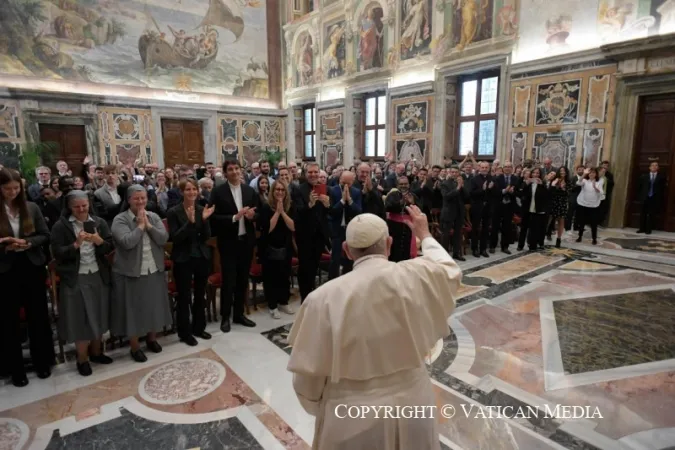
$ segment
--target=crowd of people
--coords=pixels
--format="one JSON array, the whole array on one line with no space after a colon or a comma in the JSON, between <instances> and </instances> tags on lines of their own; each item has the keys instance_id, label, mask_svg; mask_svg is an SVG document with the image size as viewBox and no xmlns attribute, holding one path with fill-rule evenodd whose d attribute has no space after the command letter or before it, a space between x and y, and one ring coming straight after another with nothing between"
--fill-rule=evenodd
<instances>
[{"instance_id":1,"label":"crowd of people","mask_svg":"<svg viewBox=\"0 0 675 450\"><path fill-rule=\"evenodd\" d=\"M465 261L463 245L468 241L474 257L489 257L498 247L508 255L512 244L535 251L555 234L558 248L564 231L575 228L581 241L586 225L590 226L593 245L597 239L597 227L606 215L614 181L606 160L600 168L577 167L573 175L565 167L555 168L548 159L515 166L509 161L476 162L471 154L457 164L418 166L415 161L384 164L357 162L347 169L343 166L321 168L317 163L255 162L244 170L237 161L225 161L221 169L213 164L164 168L151 164L95 166L85 159L82 174L73 174L64 161L57 162L58 177L47 166L36 169L37 182L28 186L17 171L0 167L0 282L6 295L0 306L2 332L0 370L17 386L28 385L22 352L23 328L27 329L32 364L40 378L49 378L55 357L45 283L50 260L59 278L58 331L60 340L75 344L78 372L84 376L92 374L91 363L109 364L114 361L104 353L104 334L129 338L131 358L139 363L147 360L140 341L152 353L162 352L156 333L175 324L180 341L192 346L211 337L205 330L205 292L216 248L220 259L220 293L221 331L230 332L232 323L247 327L256 326L244 313L252 262L261 265L264 295L273 318L295 314L290 304L292 274L297 274L301 302L315 289L322 260L328 260L329 280L351 271L353 263L344 248L348 223L366 212L385 220L392 240L389 261L398 262L417 257L419 246L411 227L410 206L414 206L427 216L431 233L456 260ZM646 206L663 193L663 178L654 162L644 183ZM167 271L171 271L176 289L175 311L167 290ZM651 232L654 210L646 207L644 231ZM166 254L167 242L171 242L170 256Z\"/></svg>"}]
</instances>

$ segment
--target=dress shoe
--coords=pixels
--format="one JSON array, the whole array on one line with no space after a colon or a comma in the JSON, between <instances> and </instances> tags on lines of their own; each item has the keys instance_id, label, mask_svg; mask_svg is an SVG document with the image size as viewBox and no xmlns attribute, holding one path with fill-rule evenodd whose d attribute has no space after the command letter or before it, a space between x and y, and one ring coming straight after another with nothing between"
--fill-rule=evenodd
<instances>
[{"instance_id":1,"label":"dress shoe","mask_svg":"<svg viewBox=\"0 0 675 450\"><path fill-rule=\"evenodd\" d=\"M480 254L480 256L487 258L489 258L489 254L485 251L482 251Z\"/></svg>"},{"instance_id":2,"label":"dress shoe","mask_svg":"<svg viewBox=\"0 0 675 450\"><path fill-rule=\"evenodd\" d=\"M139 363L143 363L147 361L147 357L141 349L135 350L137 351L131 350L130 354L133 360Z\"/></svg>"},{"instance_id":3,"label":"dress shoe","mask_svg":"<svg viewBox=\"0 0 675 450\"><path fill-rule=\"evenodd\" d=\"M84 363L77 362L77 369L78 373L82 376L89 376L93 374L92 369L90 364L89 361L82 362Z\"/></svg>"},{"instance_id":4,"label":"dress shoe","mask_svg":"<svg viewBox=\"0 0 675 450\"><path fill-rule=\"evenodd\" d=\"M16 387L24 387L29 384L28 378L27 377L25 373L21 374L12 376L12 384Z\"/></svg>"},{"instance_id":5,"label":"dress shoe","mask_svg":"<svg viewBox=\"0 0 675 450\"><path fill-rule=\"evenodd\" d=\"M240 316L242 317L235 318L233 319L233 323L239 324L246 327L255 327L256 325L257 324L244 316Z\"/></svg>"},{"instance_id":6,"label":"dress shoe","mask_svg":"<svg viewBox=\"0 0 675 450\"><path fill-rule=\"evenodd\" d=\"M114 360L110 357L104 354L100 354L98 355L91 355L89 358L90 362L92 362L104 365L112 364Z\"/></svg>"},{"instance_id":7,"label":"dress shoe","mask_svg":"<svg viewBox=\"0 0 675 450\"><path fill-rule=\"evenodd\" d=\"M523 251L524 247L520 246L518 248L517 246L517 251Z\"/></svg>"},{"instance_id":8,"label":"dress shoe","mask_svg":"<svg viewBox=\"0 0 675 450\"><path fill-rule=\"evenodd\" d=\"M37 376L40 379L46 379L50 377L51 375L51 369L47 368L48 369L40 369L36 370Z\"/></svg>"},{"instance_id":9,"label":"dress shoe","mask_svg":"<svg viewBox=\"0 0 675 450\"><path fill-rule=\"evenodd\" d=\"M476 250L477 251L473 251L473 256L476 258L480 258L480 253Z\"/></svg>"},{"instance_id":10,"label":"dress shoe","mask_svg":"<svg viewBox=\"0 0 675 450\"><path fill-rule=\"evenodd\" d=\"M205 331L201 331L203 332L195 333L194 332L193 336L198 337L205 340L208 340L212 338L211 334Z\"/></svg>"},{"instance_id":11,"label":"dress shoe","mask_svg":"<svg viewBox=\"0 0 675 450\"><path fill-rule=\"evenodd\" d=\"M582 242L582 238L580 235L576 240L575 242L579 243Z\"/></svg>"},{"instance_id":12,"label":"dress shoe","mask_svg":"<svg viewBox=\"0 0 675 450\"><path fill-rule=\"evenodd\" d=\"M151 352L156 353L160 353L162 352L162 348L160 344L155 340L151 341L146 341L146 346Z\"/></svg>"},{"instance_id":13,"label":"dress shoe","mask_svg":"<svg viewBox=\"0 0 675 450\"><path fill-rule=\"evenodd\" d=\"M592 245L597 245L597 240L595 239L592 240Z\"/></svg>"},{"instance_id":14,"label":"dress shoe","mask_svg":"<svg viewBox=\"0 0 675 450\"><path fill-rule=\"evenodd\" d=\"M650 231L646 231L645 234L650 235L653 233Z\"/></svg>"},{"instance_id":15,"label":"dress shoe","mask_svg":"<svg viewBox=\"0 0 675 450\"><path fill-rule=\"evenodd\" d=\"M229 333L231 330L231 325L229 319L226 319L221 322L220 330L224 333Z\"/></svg>"},{"instance_id":16,"label":"dress shoe","mask_svg":"<svg viewBox=\"0 0 675 450\"><path fill-rule=\"evenodd\" d=\"M502 252L508 255L510 255L513 253L507 248L503 249L502 248Z\"/></svg>"},{"instance_id":17,"label":"dress shoe","mask_svg":"<svg viewBox=\"0 0 675 450\"><path fill-rule=\"evenodd\" d=\"M560 248L561 246L561 238L557 238L556 240L556 244L555 246L556 248Z\"/></svg>"},{"instance_id":18,"label":"dress shoe","mask_svg":"<svg viewBox=\"0 0 675 450\"><path fill-rule=\"evenodd\" d=\"M496 251L496 249L494 248L490 248L489 251L489 253L494 254Z\"/></svg>"},{"instance_id":19,"label":"dress shoe","mask_svg":"<svg viewBox=\"0 0 675 450\"><path fill-rule=\"evenodd\" d=\"M636 233L641 234L645 233L645 231L641 229L640 229L636 231Z\"/></svg>"},{"instance_id":20,"label":"dress shoe","mask_svg":"<svg viewBox=\"0 0 675 450\"><path fill-rule=\"evenodd\" d=\"M457 255L453 255L453 259L459 261L466 261L466 260L463 256Z\"/></svg>"},{"instance_id":21,"label":"dress shoe","mask_svg":"<svg viewBox=\"0 0 675 450\"><path fill-rule=\"evenodd\" d=\"M188 335L183 337L182 338L181 336L180 341L185 343L189 346L197 346L198 344L198 342L193 335Z\"/></svg>"}]
</instances>

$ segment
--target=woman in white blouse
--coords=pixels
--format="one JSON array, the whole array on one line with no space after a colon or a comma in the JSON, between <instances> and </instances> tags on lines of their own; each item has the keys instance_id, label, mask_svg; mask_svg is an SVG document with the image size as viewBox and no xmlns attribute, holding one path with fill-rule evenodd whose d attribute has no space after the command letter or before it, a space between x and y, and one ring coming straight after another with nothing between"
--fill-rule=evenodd
<instances>
[{"instance_id":1,"label":"woman in white blouse","mask_svg":"<svg viewBox=\"0 0 675 450\"><path fill-rule=\"evenodd\" d=\"M594 168L584 170L584 177L576 183L582 188L577 198L577 213L579 222L579 235L576 242L582 242L585 225L590 225L592 234L592 244L597 245L597 227L599 220L599 207L604 197L604 181L598 178L598 171Z\"/></svg>"},{"instance_id":2,"label":"woman in white blouse","mask_svg":"<svg viewBox=\"0 0 675 450\"><path fill-rule=\"evenodd\" d=\"M111 232L105 220L89 214L89 197L85 191L75 190L66 195L66 212L53 227L51 247L56 263L56 270L60 278L59 309L59 333L61 338L76 344L78 374L88 376L92 374L90 361L100 364L109 364L113 362L111 358L102 353L102 336L109 328L110 286L111 281L110 266L106 256L113 251Z\"/></svg>"}]
</instances>

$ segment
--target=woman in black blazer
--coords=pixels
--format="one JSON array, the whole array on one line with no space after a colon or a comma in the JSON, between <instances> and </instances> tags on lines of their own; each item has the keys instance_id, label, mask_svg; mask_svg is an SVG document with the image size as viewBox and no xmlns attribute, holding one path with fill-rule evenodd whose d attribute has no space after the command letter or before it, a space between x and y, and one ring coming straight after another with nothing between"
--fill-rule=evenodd
<instances>
[{"instance_id":1,"label":"woman in black blazer","mask_svg":"<svg viewBox=\"0 0 675 450\"><path fill-rule=\"evenodd\" d=\"M210 270L210 252L206 242L211 236L209 219L215 208L214 206L204 208L197 203L200 194L197 181L188 179L180 182L179 187L183 196L182 203L168 210L167 215L170 239L173 243L171 258L173 262L173 271L178 297L177 322L179 339L190 346L198 345L195 336L205 339L210 339L211 335L205 331L206 324L205 313L205 289ZM194 289L194 300L190 297ZM190 313L192 313L192 324L190 324Z\"/></svg>"},{"instance_id":2,"label":"woman in black blazer","mask_svg":"<svg viewBox=\"0 0 675 450\"><path fill-rule=\"evenodd\" d=\"M46 295L46 267L47 260L43 248L48 243L50 234L39 208L35 203L27 203L20 173L3 167L0 171L0 285L2 300L0 304L0 372L11 375L13 384L18 387L26 386L28 382L23 362L20 311L23 306L25 311L29 337L31 358L39 378L44 379L51 375L51 367L56 363Z\"/></svg>"},{"instance_id":3,"label":"woman in black blazer","mask_svg":"<svg viewBox=\"0 0 675 450\"><path fill-rule=\"evenodd\" d=\"M92 374L90 361L100 364L112 364L112 359L102 353L102 335L109 330L109 320L111 277L110 266L107 255L113 251L113 247L111 231L104 219L89 214L90 206L90 197L85 191L75 190L67 194L64 214L52 228L51 247L56 263L56 270L60 278L59 305L59 331L60 337L70 343L75 343L77 356L77 369L81 376L88 376Z\"/></svg>"},{"instance_id":4,"label":"woman in black blazer","mask_svg":"<svg viewBox=\"0 0 675 450\"><path fill-rule=\"evenodd\" d=\"M523 180L522 193L522 208L523 214L518 246L519 251L523 250L526 238L528 245L530 251L536 251L539 246L543 247L543 240L547 225L546 216L550 201L550 194L546 183L541 177L541 172L539 168L534 168L531 172L531 178Z\"/></svg>"}]
</instances>

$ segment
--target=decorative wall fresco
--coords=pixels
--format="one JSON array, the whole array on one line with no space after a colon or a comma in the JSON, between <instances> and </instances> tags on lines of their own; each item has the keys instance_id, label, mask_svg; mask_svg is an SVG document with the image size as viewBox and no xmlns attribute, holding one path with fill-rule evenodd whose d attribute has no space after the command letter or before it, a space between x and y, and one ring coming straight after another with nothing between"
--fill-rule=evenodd
<instances>
[{"instance_id":1,"label":"decorative wall fresco","mask_svg":"<svg viewBox=\"0 0 675 450\"><path fill-rule=\"evenodd\" d=\"M346 66L346 53L345 36L346 24L344 19L330 24L325 27L324 41L324 46L322 55L323 69L326 79L331 79L339 77L345 74Z\"/></svg>"},{"instance_id":2,"label":"decorative wall fresco","mask_svg":"<svg viewBox=\"0 0 675 450\"><path fill-rule=\"evenodd\" d=\"M295 53L297 60L296 59L295 69L296 73L295 86L307 86L313 83L314 65L313 44L314 46L313 38L309 32L303 32L298 39L298 47Z\"/></svg>"},{"instance_id":3,"label":"decorative wall fresco","mask_svg":"<svg viewBox=\"0 0 675 450\"><path fill-rule=\"evenodd\" d=\"M453 43L456 49L460 51L473 42L492 38L493 24L493 14L494 0L456 0L453 24ZM510 29L514 26L510 22L502 25L502 29L506 29L509 33L513 34L514 30Z\"/></svg>"},{"instance_id":4,"label":"decorative wall fresco","mask_svg":"<svg viewBox=\"0 0 675 450\"><path fill-rule=\"evenodd\" d=\"M510 156L516 165L522 160L550 157L572 169L579 164L597 166L601 160L611 158L611 139L606 139L612 132L616 104L610 100L614 95L616 65L608 65L577 72L563 72L543 75L538 77L522 78L511 81L509 118L510 130Z\"/></svg>"},{"instance_id":5,"label":"decorative wall fresco","mask_svg":"<svg viewBox=\"0 0 675 450\"><path fill-rule=\"evenodd\" d=\"M98 160L103 165L120 163L130 167L135 161L140 159L144 163L157 162L154 150L155 146L153 126L150 109L140 109L105 107L98 107L99 137L100 142Z\"/></svg>"},{"instance_id":6,"label":"decorative wall fresco","mask_svg":"<svg viewBox=\"0 0 675 450\"><path fill-rule=\"evenodd\" d=\"M19 168L19 157L21 153L21 146L24 141L23 121L18 102L14 100L4 99L0 99L0 165L7 167L15 168Z\"/></svg>"},{"instance_id":7,"label":"decorative wall fresco","mask_svg":"<svg viewBox=\"0 0 675 450\"><path fill-rule=\"evenodd\" d=\"M285 120L277 117L247 116L218 115L218 146L219 150L217 164L221 164L226 160L237 160L245 167L260 159L261 153L266 150L271 151L285 151Z\"/></svg>"},{"instance_id":8,"label":"decorative wall fresco","mask_svg":"<svg viewBox=\"0 0 675 450\"><path fill-rule=\"evenodd\" d=\"M430 52L429 44L431 43L432 35L432 22L431 17L433 11L431 0L409 0L400 2L400 60L406 60L422 54L426 54Z\"/></svg>"},{"instance_id":9,"label":"decorative wall fresco","mask_svg":"<svg viewBox=\"0 0 675 450\"><path fill-rule=\"evenodd\" d=\"M208 0L184 0L171 2L111 0L43 0L37 2L15 1L4 2L0 23L3 35L0 41L0 72L4 74L156 89L262 98L269 98L266 1Z\"/></svg>"},{"instance_id":10,"label":"decorative wall fresco","mask_svg":"<svg viewBox=\"0 0 675 450\"><path fill-rule=\"evenodd\" d=\"M342 158L344 142L344 107L318 110L318 123L317 136L318 142L317 146L320 152L317 159L323 168L327 165L334 165L342 162Z\"/></svg>"},{"instance_id":11,"label":"decorative wall fresco","mask_svg":"<svg viewBox=\"0 0 675 450\"><path fill-rule=\"evenodd\" d=\"M405 104L399 104L396 106L395 113L396 120L394 124L396 134L422 133L427 133L427 127L428 103L426 102L417 102Z\"/></svg>"},{"instance_id":12,"label":"decorative wall fresco","mask_svg":"<svg viewBox=\"0 0 675 450\"><path fill-rule=\"evenodd\" d=\"M404 161L415 159L425 163L429 162L428 145L432 142L433 126L429 112L434 111L434 96L416 96L405 98L391 99L391 144L387 159Z\"/></svg>"},{"instance_id":13,"label":"decorative wall fresco","mask_svg":"<svg viewBox=\"0 0 675 450\"><path fill-rule=\"evenodd\" d=\"M536 125L551 124L576 123L578 119L578 110L581 80L571 80L567 82L560 82L537 85L536 110Z\"/></svg>"},{"instance_id":14,"label":"decorative wall fresco","mask_svg":"<svg viewBox=\"0 0 675 450\"><path fill-rule=\"evenodd\" d=\"M385 62L385 50L386 46L385 35L385 25L383 21L384 12L382 6L377 2L371 2L366 7L361 17L357 18L359 25L357 60L357 70L364 71L383 67Z\"/></svg>"},{"instance_id":15,"label":"decorative wall fresco","mask_svg":"<svg viewBox=\"0 0 675 450\"><path fill-rule=\"evenodd\" d=\"M573 171L576 159L576 140L577 134L576 130L560 132L556 133L543 132L534 134L533 143L533 148L534 158L540 162L547 158L550 158L554 167L560 167L564 166Z\"/></svg>"}]
</instances>

